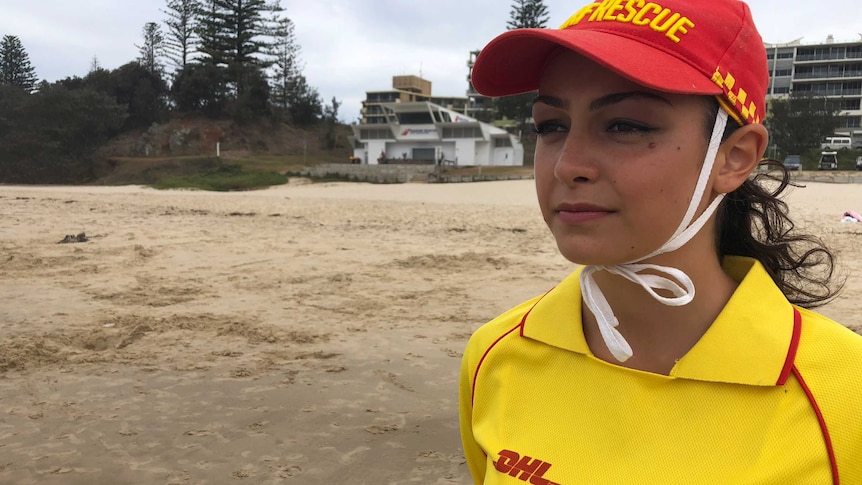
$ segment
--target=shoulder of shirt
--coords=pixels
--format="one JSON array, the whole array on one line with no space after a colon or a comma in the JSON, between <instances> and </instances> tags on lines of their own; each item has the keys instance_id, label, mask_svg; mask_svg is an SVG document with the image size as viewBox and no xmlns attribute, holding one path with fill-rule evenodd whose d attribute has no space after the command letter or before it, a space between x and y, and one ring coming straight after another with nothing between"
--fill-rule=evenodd
<instances>
[{"instance_id":1,"label":"shoulder of shirt","mask_svg":"<svg viewBox=\"0 0 862 485\"><path fill-rule=\"evenodd\" d=\"M811 310L797 307L802 317L803 331L808 332L812 336L812 340L827 340L831 349L848 351L851 355L855 355L857 358L862 359L862 335L859 335L849 328L834 321L823 315Z\"/></svg>"},{"instance_id":2,"label":"shoulder of shirt","mask_svg":"<svg viewBox=\"0 0 862 485\"><path fill-rule=\"evenodd\" d=\"M858 372L862 365L862 335L857 334L850 329L822 315L808 309L798 308L802 318L802 333L795 362L796 366L803 376L811 376L828 373L834 377L842 373L841 379L828 379L838 385L846 388L862 400L862 373Z\"/></svg>"},{"instance_id":3,"label":"shoulder of shirt","mask_svg":"<svg viewBox=\"0 0 862 485\"><path fill-rule=\"evenodd\" d=\"M859 411L862 407L862 359L862 336L826 317L809 310L799 309L802 319L802 329L794 365L796 376L806 388L810 399L817 407L828 430L837 461L837 465L842 471L842 479L849 478L849 482L860 483L852 477L862 477L862 467L857 457L862 455L862 421L859 416Z\"/></svg>"},{"instance_id":4,"label":"shoulder of shirt","mask_svg":"<svg viewBox=\"0 0 862 485\"><path fill-rule=\"evenodd\" d=\"M472 334L467 347L467 353L474 352L484 353L487 348L491 346L502 337L507 334L512 333L513 329L520 326L524 317L535 304L544 295L539 295L535 297L511 308L480 327Z\"/></svg>"}]
</instances>

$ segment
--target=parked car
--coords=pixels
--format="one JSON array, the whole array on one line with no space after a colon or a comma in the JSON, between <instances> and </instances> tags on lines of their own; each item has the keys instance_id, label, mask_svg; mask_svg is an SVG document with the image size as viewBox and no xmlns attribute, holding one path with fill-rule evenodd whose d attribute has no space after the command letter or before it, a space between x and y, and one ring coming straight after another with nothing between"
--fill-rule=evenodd
<instances>
[{"instance_id":1,"label":"parked car","mask_svg":"<svg viewBox=\"0 0 862 485\"><path fill-rule=\"evenodd\" d=\"M837 152L833 151L825 151L821 152L821 156L818 165L818 170L837 170L838 163L837 158Z\"/></svg>"},{"instance_id":2,"label":"parked car","mask_svg":"<svg viewBox=\"0 0 862 485\"><path fill-rule=\"evenodd\" d=\"M800 155L788 155L784 161L784 165L788 171L801 171L801 159Z\"/></svg>"},{"instance_id":3,"label":"parked car","mask_svg":"<svg viewBox=\"0 0 862 485\"><path fill-rule=\"evenodd\" d=\"M862 156L860 156L856 158L856 170L862 170Z\"/></svg>"}]
</instances>

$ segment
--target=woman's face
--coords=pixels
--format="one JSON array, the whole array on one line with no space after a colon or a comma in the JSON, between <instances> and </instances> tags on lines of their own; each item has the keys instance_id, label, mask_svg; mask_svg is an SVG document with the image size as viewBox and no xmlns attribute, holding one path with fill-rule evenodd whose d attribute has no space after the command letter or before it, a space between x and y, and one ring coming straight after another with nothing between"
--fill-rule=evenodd
<instances>
[{"instance_id":1,"label":"woman's face","mask_svg":"<svg viewBox=\"0 0 862 485\"><path fill-rule=\"evenodd\" d=\"M552 232L564 257L579 264L613 265L636 260L652 252L668 240L682 220L693 193L707 147L703 122L707 107L703 97L663 93L643 87L571 52L564 52L550 62L543 75L532 113L538 134L535 156L535 179L539 203L545 220ZM701 202L698 215L707 204L707 200Z\"/></svg>"}]
</instances>

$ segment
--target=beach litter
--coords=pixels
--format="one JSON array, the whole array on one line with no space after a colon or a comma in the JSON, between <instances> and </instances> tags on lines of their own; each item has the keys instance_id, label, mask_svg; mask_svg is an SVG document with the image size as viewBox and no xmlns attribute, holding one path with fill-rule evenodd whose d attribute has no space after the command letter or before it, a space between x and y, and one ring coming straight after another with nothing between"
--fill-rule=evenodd
<instances>
[{"instance_id":1,"label":"beach litter","mask_svg":"<svg viewBox=\"0 0 862 485\"><path fill-rule=\"evenodd\" d=\"M841 222L845 222L852 223L862 222L862 215L856 212L851 210L844 213L843 217Z\"/></svg>"},{"instance_id":2,"label":"beach litter","mask_svg":"<svg viewBox=\"0 0 862 485\"><path fill-rule=\"evenodd\" d=\"M66 235L63 239L58 242L58 244L77 243L81 243L86 242L89 240L86 235L86 234L82 232L76 235Z\"/></svg>"}]
</instances>

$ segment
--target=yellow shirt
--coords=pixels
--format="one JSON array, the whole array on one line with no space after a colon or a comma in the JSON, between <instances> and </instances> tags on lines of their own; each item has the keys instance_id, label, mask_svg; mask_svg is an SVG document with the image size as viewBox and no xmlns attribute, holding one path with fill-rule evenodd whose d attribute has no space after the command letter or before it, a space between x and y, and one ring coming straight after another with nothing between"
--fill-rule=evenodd
<instances>
[{"instance_id":1,"label":"yellow shirt","mask_svg":"<svg viewBox=\"0 0 862 485\"><path fill-rule=\"evenodd\" d=\"M593 357L582 331L580 290L577 271L548 293L517 306L478 329L469 341L462 363L460 383L460 425L465 454L476 484L734 484L851 484L862 484L862 337L816 313L792 307L759 263L748 258L728 257L723 269L740 284L729 302L698 343L664 376L617 366Z\"/></svg>"}]
</instances>

